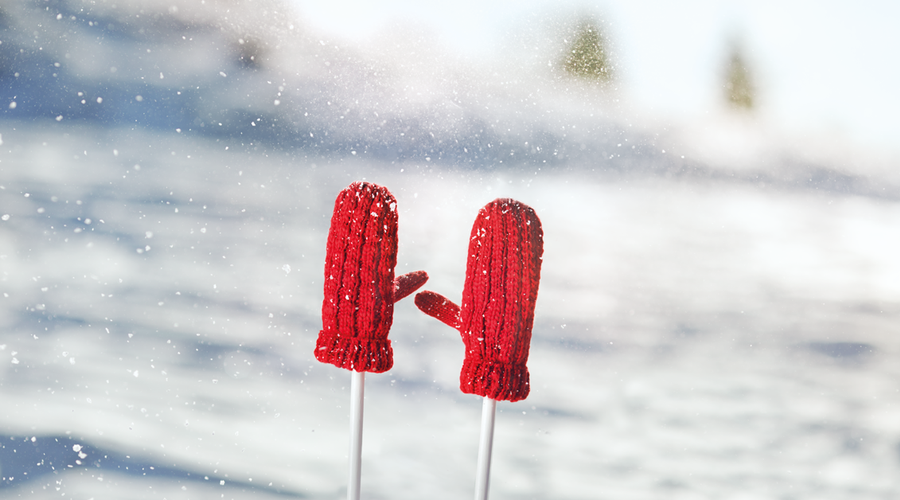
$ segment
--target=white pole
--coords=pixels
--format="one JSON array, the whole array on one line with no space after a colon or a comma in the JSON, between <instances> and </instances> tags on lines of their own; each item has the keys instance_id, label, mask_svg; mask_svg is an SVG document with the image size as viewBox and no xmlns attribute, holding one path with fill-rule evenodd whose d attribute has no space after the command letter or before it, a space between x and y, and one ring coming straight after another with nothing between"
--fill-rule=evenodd
<instances>
[{"instance_id":1,"label":"white pole","mask_svg":"<svg viewBox=\"0 0 900 500\"><path fill-rule=\"evenodd\" d=\"M362 441L363 421L365 372L351 371L351 391L350 414L350 434L349 469L348 500L359 500L360 496L361 474L361 463Z\"/></svg>"},{"instance_id":2,"label":"white pole","mask_svg":"<svg viewBox=\"0 0 900 500\"><path fill-rule=\"evenodd\" d=\"M490 469L494 426L496 409L496 401L489 398L485 397L483 401L481 428L481 433L477 466L476 477L475 500L487 500L488 496Z\"/></svg>"}]
</instances>

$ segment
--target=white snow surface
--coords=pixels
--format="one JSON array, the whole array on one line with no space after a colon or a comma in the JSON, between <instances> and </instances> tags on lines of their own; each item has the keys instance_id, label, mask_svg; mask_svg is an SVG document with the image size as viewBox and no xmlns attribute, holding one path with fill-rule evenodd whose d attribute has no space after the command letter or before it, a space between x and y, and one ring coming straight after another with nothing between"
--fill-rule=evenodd
<instances>
[{"instance_id":1,"label":"white snow surface","mask_svg":"<svg viewBox=\"0 0 900 500\"><path fill-rule=\"evenodd\" d=\"M0 253L0 428L4 437L1 495L33 497L164 498L301 496L340 499L345 493L349 375L313 359L312 352L318 331L325 241L334 195L353 180L366 179L388 186L398 199L400 221L399 273L425 268L432 277L425 287L458 299L462 286L468 232L478 208L498 196L514 197L534 207L543 221L546 245L531 356L532 393L525 402L499 404L492 476L492 498L890 498L900 493L900 402L897 328L900 291L900 205L896 200L723 180L596 174L585 168L549 172L520 168L474 171L419 164L374 163L356 158L322 157L128 129L53 128L7 122L0 154ZM471 495L481 401L457 390L463 348L456 332L425 316L407 299L397 305L392 332L396 367L367 379L363 469L364 498L459 498ZM9 450L29 446L56 439L88 446L82 466L31 467L30 476L12 475ZM107 467L99 454L138 460L144 472ZM144 476L150 465L169 472Z\"/></svg>"}]
</instances>

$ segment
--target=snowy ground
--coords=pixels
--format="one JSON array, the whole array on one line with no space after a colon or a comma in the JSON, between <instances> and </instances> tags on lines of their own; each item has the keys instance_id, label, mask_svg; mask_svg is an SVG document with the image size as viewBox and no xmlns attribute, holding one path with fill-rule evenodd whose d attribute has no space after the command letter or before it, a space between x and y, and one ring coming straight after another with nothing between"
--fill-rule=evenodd
<instances>
[{"instance_id":1,"label":"snowy ground","mask_svg":"<svg viewBox=\"0 0 900 500\"><path fill-rule=\"evenodd\" d=\"M491 170L460 170L431 162L387 163L340 155L328 157L136 129L5 122L0 163L0 497L93 498L341 498L345 493L349 374L316 362L311 354L319 326L325 236L335 194L360 177L388 186L398 199L400 214L399 272L425 268L432 278L425 287L457 298L461 293L467 232L478 208L497 196L513 196L533 206L544 221L546 248L531 358L533 392L525 402L499 405L492 482L492 499L768 498L885 499L900 496L900 382L898 323L900 319L900 204L898 198L810 188L775 178L768 184L726 177L593 172L589 164L546 170L523 166ZM368 377L363 476L363 498L468 498L473 482L481 401L456 388L463 347L455 332L420 313L408 299L397 306L394 324L395 369Z\"/></svg>"}]
</instances>

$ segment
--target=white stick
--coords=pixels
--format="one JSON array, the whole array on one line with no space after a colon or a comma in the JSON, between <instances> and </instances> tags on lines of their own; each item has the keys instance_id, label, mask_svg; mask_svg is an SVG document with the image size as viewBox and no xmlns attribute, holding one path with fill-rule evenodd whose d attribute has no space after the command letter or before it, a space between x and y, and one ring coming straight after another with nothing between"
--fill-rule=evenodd
<instances>
[{"instance_id":1,"label":"white stick","mask_svg":"<svg viewBox=\"0 0 900 500\"><path fill-rule=\"evenodd\" d=\"M349 468L348 500L359 500L360 496L361 474L361 463L362 441L363 421L365 372L351 371L350 437Z\"/></svg>"},{"instance_id":2,"label":"white stick","mask_svg":"<svg viewBox=\"0 0 900 500\"><path fill-rule=\"evenodd\" d=\"M496 401L489 398L485 397L483 401L481 428L481 433L477 466L476 477L475 500L487 500L488 496L490 469L496 406Z\"/></svg>"}]
</instances>

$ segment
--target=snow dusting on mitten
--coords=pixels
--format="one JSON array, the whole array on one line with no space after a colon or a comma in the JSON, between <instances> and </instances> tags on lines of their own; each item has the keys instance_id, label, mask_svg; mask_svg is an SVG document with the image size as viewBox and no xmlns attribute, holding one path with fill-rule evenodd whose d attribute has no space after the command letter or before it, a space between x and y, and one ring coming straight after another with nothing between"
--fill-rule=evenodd
<instances>
[{"instance_id":1,"label":"snow dusting on mitten","mask_svg":"<svg viewBox=\"0 0 900 500\"><path fill-rule=\"evenodd\" d=\"M322 311L323 327L319 334L315 350L316 360L350 370L380 373L389 370L393 364L393 353L388 334L392 323L394 302L412 293L427 280L427 274L421 270L394 279L397 251L397 228L398 218L395 199L386 188L372 183L355 182L340 192L336 200L327 242L324 281L324 298Z\"/></svg>"},{"instance_id":2,"label":"snow dusting on mitten","mask_svg":"<svg viewBox=\"0 0 900 500\"><path fill-rule=\"evenodd\" d=\"M416 305L424 312L459 330L466 348L465 358L460 376L460 388L465 393L475 394L496 400L520 401L526 398L531 390L527 365L543 252L543 234L540 221L532 208L513 199L497 199L480 209L470 236L466 275L461 308L439 294L427 291L416 294Z\"/></svg>"}]
</instances>

